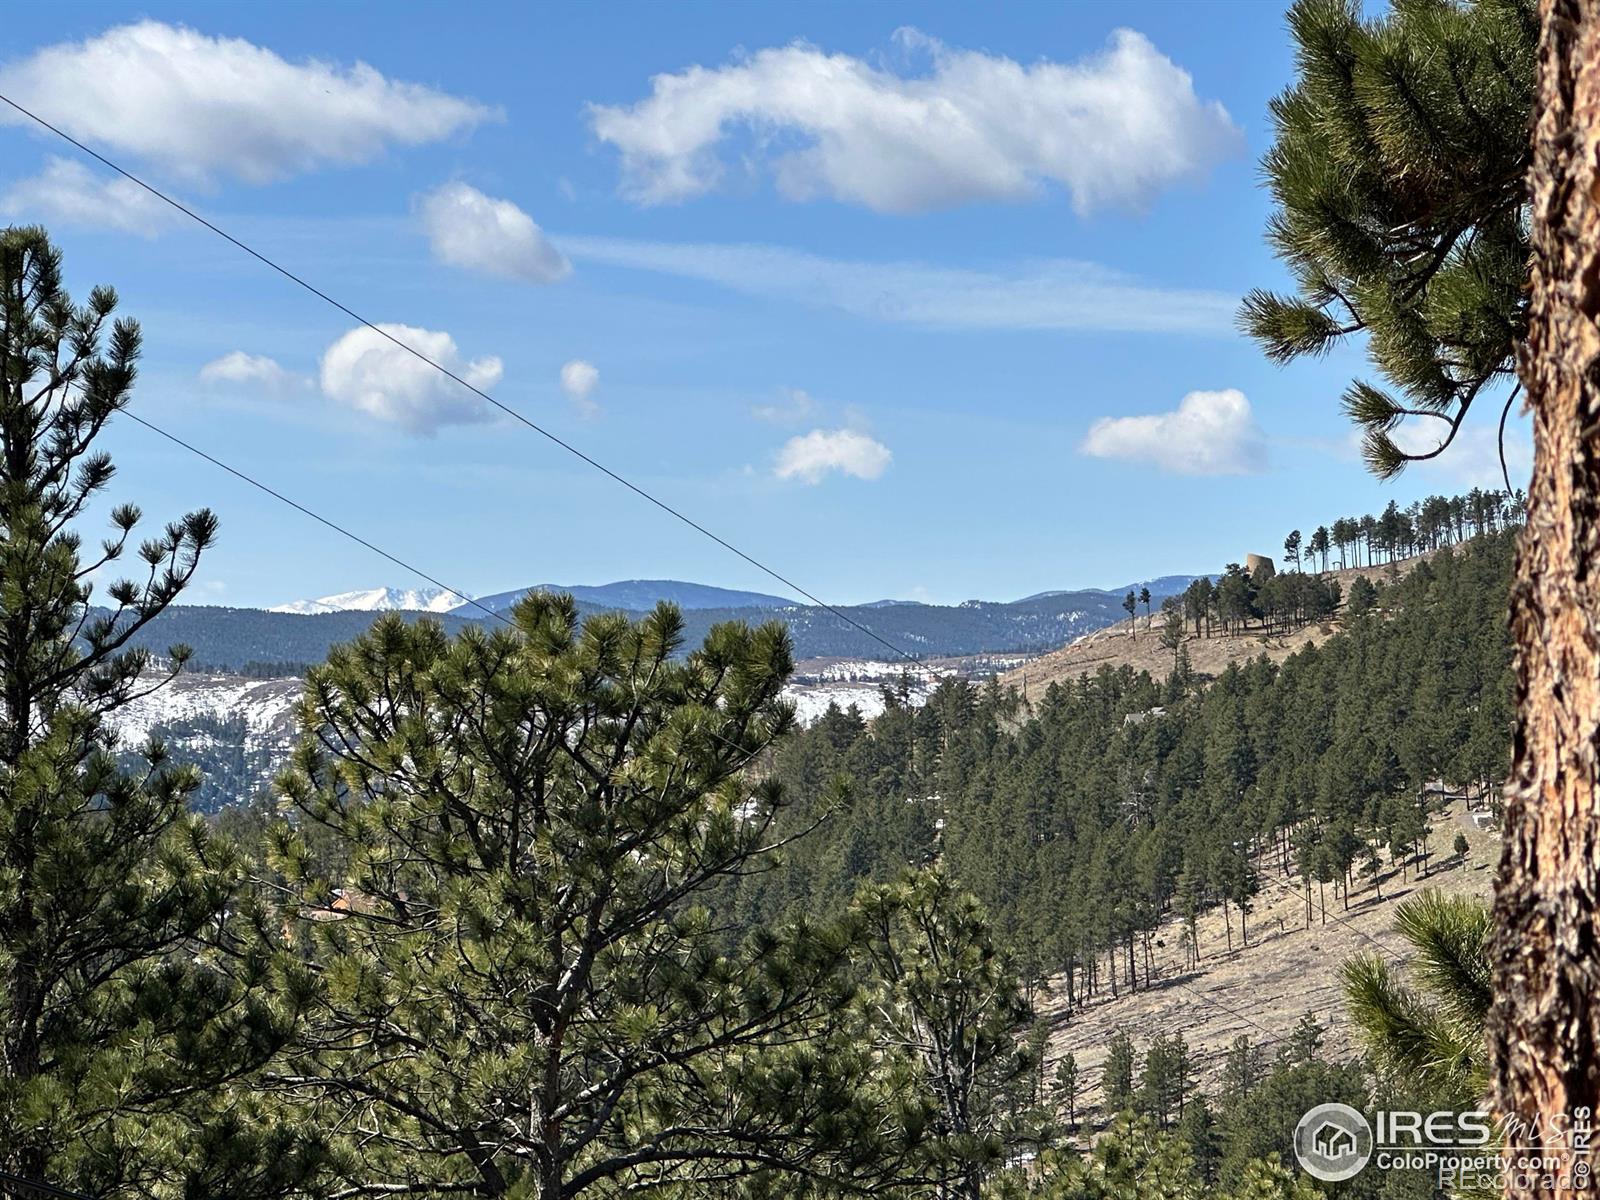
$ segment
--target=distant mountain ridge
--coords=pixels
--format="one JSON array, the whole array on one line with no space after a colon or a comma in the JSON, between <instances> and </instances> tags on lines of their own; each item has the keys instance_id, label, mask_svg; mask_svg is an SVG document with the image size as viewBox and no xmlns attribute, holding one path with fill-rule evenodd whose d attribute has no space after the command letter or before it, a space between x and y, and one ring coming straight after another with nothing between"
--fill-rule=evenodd
<instances>
[{"instance_id":1,"label":"distant mountain ridge","mask_svg":"<svg viewBox=\"0 0 1600 1200\"><path fill-rule=\"evenodd\" d=\"M1123 593L1092 589L1047 594L1009 603L975 600L952 606L905 602L825 608L791 603L775 596L666 581L629 581L619 584L573 590L581 618L608 611L645 612L660 599L674 599L683 609L685 647L697 646L716 623L735 619L755 624L778 619L788 627L797 659L836 657L883 659L897 648L912 657L946 657L990 653L1033 653L1051 650L1127 617L1121 606ZM216 670L237 670L249 663L307 664L322 661L331 646L355 637L388 609L343 609L308 613L176 605L141 630L133 642L158 654L179 643L192 647L196 661ZM528 589L488 596L445 612L402 611L407 620L431 615L453 633L470 624L496 623L478 604L497 614L509 609ZM684 601L701 605L725 596L760 602L689 608ZM664 596L663 583L675 584Z\"/></svg>"},{"instance_id":2,"label":"distant mountain ridge","mask_svg":"<svg viewBox=\"0 0 1600 1200\"><path fill-rule=\"evenodd\" d=\"M539 584L476 598L476 604L497 612L508 609L530 592L544 591L570 594L578 601L602 607L641 612L648 611L664 600L687 610L738 608L768 609L789 607L802 602L764 593L739 590L676 580L626 580L597 585ZM467 611L458 610L458 615L468 615Z\"/></svg>"},{"instance_id":3,"label":"distant mountain ridge","mask_svg":"<svg viewBox=\"0 0 1600 1200\"><path fill-rule=\"evenodd\" d=\"M1022 603L1081 592L1089 592L1121 598L1131 591L1137 593L1148 587L1153 597L1182 594L1192 582L1200 578L1215 578L1211 576L1185 575L1166 575L1151 579L1133 582L1120 587L1105 589L1092 588L1080 589L1076 592L1056 590L1040 592L1023 598L1015 603Z\"/></svg>"},{"instance_id":4,"label":"distant mountain ridge","mask_svg":"<svg viewBox=\"0 0 1600 1200\"><path fill-rule=\"evenodd\" d=\"M714 608L776 608L789 606L798 602L766 593L732 589L676 580L627 580L597 585L539 584L475 598L436 587L409 588L381 587L345 592L309 600L297 600L267 608L267 612L311 615L344 612L406 611L439 613L454 612L464 616L487 609L495 613L508 609L529 592L542 591L571 594L575 599L601 607L644 612L665 600L687 610Z\"/></svg>"}]
</instances>

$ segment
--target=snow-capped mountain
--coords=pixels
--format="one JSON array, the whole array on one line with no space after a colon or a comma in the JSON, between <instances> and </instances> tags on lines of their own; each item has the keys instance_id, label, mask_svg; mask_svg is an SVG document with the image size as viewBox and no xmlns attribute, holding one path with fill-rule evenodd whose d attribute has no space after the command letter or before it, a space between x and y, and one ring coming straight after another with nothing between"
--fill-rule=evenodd
<instances>
[{"instance_id":1,"label":"snow-capped mountain","mask_svg":"<svg viewBox=\"0 0 1600 1200\"><path fill-rule=\"evenodd\" d=\"M448 612L464 604L470 597L433 587L403 589L388 587L380 587L336 594L311 600L299 600L270 608L271 612L311 615L345 611L414 611L440 613Z\"/></svg>"}]
</instances>

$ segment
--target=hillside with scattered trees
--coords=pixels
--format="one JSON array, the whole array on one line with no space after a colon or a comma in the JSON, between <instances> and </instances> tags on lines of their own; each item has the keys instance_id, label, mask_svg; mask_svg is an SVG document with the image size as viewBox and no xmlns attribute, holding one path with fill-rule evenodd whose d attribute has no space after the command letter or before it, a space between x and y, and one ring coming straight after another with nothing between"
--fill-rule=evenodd
<instances>
[{"instance_id":1,"label":"hillside with scattered trees","mask_svg":"<svg viewBox=\"0 0 1600 1200\"><path fill-rule=\"evenodd\" d=\"M1372 861L1423 855L1433 785L1488 794L1504 776L1510 749L1509 647L1504 617L1514 535L1504 529L1440 551L1396 581L1373 585L1370 605L1341 615L1339 632L1274 664L1264 656L1229 666L1207 685L1178 663L1162 677L1110 667L1052 687L1036 705L1000 686L947 681L921 710L894 704L872 724L837 709L774 750L771 772L797 800L783 818L796 830L821 820L820 830L788 853L784 869L740 887L736 901L751 921L843 898L859 881L890 877L908 863L938 862L980 898L1030 979L1059 978L1067 1002L1143 985L1144 943L1164 917L1220 911L1248 938L1248 915L1265 871L1342 905ZM849 800L824 813L815 802L835 779L850 780Z\"/></svg>"}]
</instances>

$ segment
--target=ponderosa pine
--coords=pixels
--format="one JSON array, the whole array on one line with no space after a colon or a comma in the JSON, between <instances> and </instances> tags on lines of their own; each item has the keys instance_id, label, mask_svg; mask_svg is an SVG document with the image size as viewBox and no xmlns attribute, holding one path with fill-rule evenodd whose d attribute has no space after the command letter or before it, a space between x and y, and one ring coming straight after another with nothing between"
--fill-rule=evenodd
<instances>
[{"instance_id":1,"label":"ponderosa pine","mask_svg":"<svg viewBox=\"0 0 1600 1200\"><path fill-rule=\"evenodd\" d=\"M113 582L97 597L93 580L129 550L140 511L128 504L110 510L110 537L86 555L77 529L112 477L112 463L94 444L131 396L141 339L136 323L114 317L116 295L102 287L76 306L62 286L60 255L40 228L0 231L0 957L0 1172L105 1198L195 1195L272 1196L294 1187L316 1154L256 1108L249 1092L229 1087L270 1055L292 1027L294 987L279 988L287 1003L275 1006L253 990L280 964L249 918L259 913L242 887L246 867L228 841L212 838L186 806L198 774L170 762L159 743L119 748L106 719L179 669L186 653L178 647L163 664L126 644L182 593L215 535L216 519L206 510L191 513L137 546L138 578Z\"/></svg>"}]
</instances>

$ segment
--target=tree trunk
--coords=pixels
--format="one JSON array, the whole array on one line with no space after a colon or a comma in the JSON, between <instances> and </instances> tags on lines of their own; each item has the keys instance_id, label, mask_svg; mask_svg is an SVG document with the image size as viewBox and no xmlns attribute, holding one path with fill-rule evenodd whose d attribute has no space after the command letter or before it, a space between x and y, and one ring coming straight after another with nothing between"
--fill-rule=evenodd
<instances>
[{"instance_id":1,"label":"tree trunk","mask_svg":"<svg viewBox=\"0 0 1600 1200\"><path fill-rule=\"evenodd\" d=\"M1595 0L1542 0L1538 90L1530 179L1532 254L1529 334L1519 368L1534 418L1535 458L1510 610L1516 655L1517 718L1512 779L1506 790L1506 832L1495 899L1494 1009L1490 1036L1495 1103L1502 1114L1537 1124L1515 1140L1572 1162L1574 1157L1546 1131L1580 1107L1600 1110L1600 953L1600 925L1596 918L1600 870L1597 740L1600 729L1600 326L1600 4ZM1540 1198L1591 1195L1562 1180ZM1519 1187L1514 1173L1506 1194L1532 1198L1534 1183Z\"/></svg>"}]
</instances>

